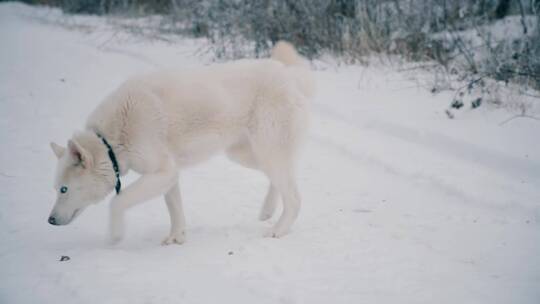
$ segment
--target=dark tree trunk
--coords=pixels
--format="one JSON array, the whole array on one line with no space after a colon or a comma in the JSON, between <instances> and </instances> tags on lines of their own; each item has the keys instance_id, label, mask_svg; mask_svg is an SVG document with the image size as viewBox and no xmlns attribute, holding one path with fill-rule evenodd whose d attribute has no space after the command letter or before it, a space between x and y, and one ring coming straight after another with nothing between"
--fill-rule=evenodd
<instances>
[{"instance_id":1,"label":"dark tree trunk","mask_svg":"<svg viewBox=\"0 0 540 304\"><path fill-rule=\"evenodd\" d=\"M510 0L499 0L499 1L496 8L494 12L494 18L497 19L501 19L508 15L508 14L510 7Z\"/></svg>"}]
</instances>

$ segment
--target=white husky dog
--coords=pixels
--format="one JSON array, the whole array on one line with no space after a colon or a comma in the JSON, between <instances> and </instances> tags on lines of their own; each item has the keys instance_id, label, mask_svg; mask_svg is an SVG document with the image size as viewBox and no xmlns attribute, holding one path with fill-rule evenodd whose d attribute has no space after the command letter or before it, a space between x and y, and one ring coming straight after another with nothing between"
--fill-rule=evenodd
<instances>
[{"instance_id":1,"label":"white husky dog","mask_svg":"<svg viewBox=\"0 0 540 304\"><path fill-rule=\"evenodd\" d=\"M307 128L309 100L314 92L314 82L307 63L289 43L279 42L274 48L270 59L243 60L185 71L161 71L133 78L127 81L105 99L89 117L85 131L77 133L68 141L67 149L51 142L51 147L58 159L55 186L58 193L56 202L48 220L53 225L67 225L89 205L100 201L116 188L117 195L112 198L110 206L110 232L113 241L119 241L124 235L124 213L128 208L163 194L170 215L171 229L163 244L183 243L185 239L185 223L178 182L178 170L205 160L223 150L230 159L247 167L262 171L271 180L259 218L264 221L272 217L279 195L283 202L283 211L278 221L266 235L279 238L288 232L300 211L300 199L295 180L294 170L298 149ZM121 189L120 177L132 169L141 175L133 184Z\"/></svg>"}]
</instances>

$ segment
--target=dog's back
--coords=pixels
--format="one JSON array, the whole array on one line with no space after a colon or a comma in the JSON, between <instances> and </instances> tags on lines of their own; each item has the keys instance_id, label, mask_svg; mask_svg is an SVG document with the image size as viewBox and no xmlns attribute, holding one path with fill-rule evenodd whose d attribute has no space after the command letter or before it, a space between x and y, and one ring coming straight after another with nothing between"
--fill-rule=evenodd
<instances>
[{"instance_id":1,"label":"dog's back","mask_svg":"<svg viewBox=\"0 0 540 304\"><path fill-rule=\"evenodd\" d=\"M169 145L178 157L178 163L187 165L198 162L236 142L269 115L280 117L292 128L305 129L294 117L307 116L307 104L314 92L314 82L307 63L295 50L291 45L285 42L280 42L273 48L271 59L254 59L242 60L205 67L182 70L163 70L132 78L125 83L104 102L89 118L88 126L106 133L112 120L135 130L148 127L155 122L155 117L148 123L144 122L144 115L165 116L159 118L169 123L166 131ZM126 106L130 100L134 101L147 112L137 114L133 105ZM114 113L124 113L124 117L110 117ZM117 108L129 109L131 114L124 110L117 111ZM159 104L143 106L144 103ZM138 134L146 130L137 130Z\"/></svg>"}]
</instances>

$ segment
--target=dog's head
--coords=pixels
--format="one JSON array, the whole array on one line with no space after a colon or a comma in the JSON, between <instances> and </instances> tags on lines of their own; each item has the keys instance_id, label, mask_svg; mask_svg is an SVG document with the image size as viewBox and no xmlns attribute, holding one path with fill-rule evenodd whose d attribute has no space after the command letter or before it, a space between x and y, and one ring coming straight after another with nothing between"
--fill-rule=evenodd
<instances>
[{"instance_id":1,"label":"dog's head","mask_svg":"<svg viewBox=\"0 0 540 304\"><path fill-rule=\"evenodd\" d=\"M67 225L74 219L87 207L102 200L112 189L114 184L114 173L108 160L104 154L104 149L97 136L90 134L81 134L68 141L67 148L51 142L51 147L58 160L54 188L57 193L57 199L49 217L48 222L53 225Z\"/></svg>"}]
</instances>

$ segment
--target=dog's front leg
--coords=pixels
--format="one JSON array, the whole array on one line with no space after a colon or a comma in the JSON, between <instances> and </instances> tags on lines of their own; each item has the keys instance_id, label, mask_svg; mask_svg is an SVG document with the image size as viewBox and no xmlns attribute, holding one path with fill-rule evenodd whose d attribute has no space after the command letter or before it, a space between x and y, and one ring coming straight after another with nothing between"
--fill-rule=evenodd
<instances>
[{"instance_id":1,"label":"dog's front leg","mask_svg":"<svg viewBox=\"0 0 540 304\"><path fill-rule=\"evenodd\" d=\"M170 232L169 236L163 240L162 245L177 244L182 244L185 240L185 219L182 204L179 186L177 182L165 195L165 199L167 206L169 212L171 225Z\"/></svg>"},{"instance_id":2,"label":"dog's front leg","mask_svg":"<svg viewBox=\"0 0 540 304\"><path fill-rule=\"evenodd\" d=\"M161 195L165 193L178 182L178 175L176 167L172 161L168 161L159 171L149 174L144 174L132 184L121 191L119 195L115 196L112 200L110 206L110 233L112 242L118 242L123 238L124 232L124 214L127 209L131 207Z\"/></svg>"}]
</instances>

